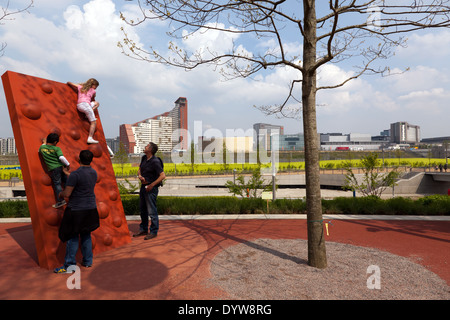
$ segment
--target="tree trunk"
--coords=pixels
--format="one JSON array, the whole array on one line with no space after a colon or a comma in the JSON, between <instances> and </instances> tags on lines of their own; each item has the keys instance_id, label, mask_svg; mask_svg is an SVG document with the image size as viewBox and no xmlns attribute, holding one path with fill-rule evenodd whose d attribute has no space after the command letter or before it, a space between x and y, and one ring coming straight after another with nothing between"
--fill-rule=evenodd
<instances>
[{"instance_id":1,"label":"tree trunk","mask_svg":"<svg viewBox=\"0 0 450 320\"><path fill-rule=\"evenodd\" d=\"M303 111L303 122L305 146L306 197L307 209L308 251L308 265L318 268L327 268L327 263L326 252L323 228L322 208L321 201L319 159L319 139L317 131L316 110L316 42L317 38L316 33L316 25L315 0L304 0L304 31L303 56L302 103Z\"/></svg>"}]
</instances>

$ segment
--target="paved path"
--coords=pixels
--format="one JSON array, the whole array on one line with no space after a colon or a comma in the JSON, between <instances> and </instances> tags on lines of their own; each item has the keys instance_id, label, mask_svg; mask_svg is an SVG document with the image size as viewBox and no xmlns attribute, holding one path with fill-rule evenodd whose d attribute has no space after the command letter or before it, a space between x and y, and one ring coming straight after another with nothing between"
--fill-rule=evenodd
<instances>
[{"instance_id":1,"label":"paved path","mask_svg":"<svg viewBox=\"0 0 450 320\"><path fill-rule=\"evenodd\" d=\"M279 239L306 239L306 220L300 216L281 216L268 219L264 216L241 215L222 217L191 217L184 219L169 216L162 219L159 236L153 240L145 241L141 238L132 238L131 244L94 256L94 266L88 269L82 268L80 276L81 290L68 290L66 282L70 275L57 275L38 266L31 224L25 220L1 220L0 227L0 299L47 299L51 300L104 299L145 299L184 300L227 299L227 293L210 281L210 263L214 256L228 246L260 238ZM439 220L398 217L384 217L389 220L382 220L366 217L325 216L324 222L331 222L326 240L379 249L408 258L426 267L450 284L450 224L449 217ZM131 219L127 222L131 233L137 232L139 221Z\"/></svg>"}]
</instances>

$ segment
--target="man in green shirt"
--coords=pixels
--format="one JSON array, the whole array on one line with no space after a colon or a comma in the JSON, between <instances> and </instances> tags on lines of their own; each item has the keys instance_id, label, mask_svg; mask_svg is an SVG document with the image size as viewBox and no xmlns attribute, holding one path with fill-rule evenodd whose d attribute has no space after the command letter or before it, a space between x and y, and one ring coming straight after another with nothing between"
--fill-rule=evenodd
<instances>
[{"instance_id":1,"label":"man in green shirt","mask_svg":"<svg viewBox=\"0 0 450 320\"><path fill-rule=\"evenodd\" d=\"M39 149L39 153L41 154L44 161L47 167L52 183L54 191L56 203L52 206L55 208L58 208L65 205L66 201L60 198L59 194L63 191L62 184L65 184L66 180L66 175L63 170L63 167L66 167L68 171L70 164L64 156L61 149L55 145L59 142L59 136L55 133L50 133L47 137L46 141Z\"/></svg>"}]
</instances>

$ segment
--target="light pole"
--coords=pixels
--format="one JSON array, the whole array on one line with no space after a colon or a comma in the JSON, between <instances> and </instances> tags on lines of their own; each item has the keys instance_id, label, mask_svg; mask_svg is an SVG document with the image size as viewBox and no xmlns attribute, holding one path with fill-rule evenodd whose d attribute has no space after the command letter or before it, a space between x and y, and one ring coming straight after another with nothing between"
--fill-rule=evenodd
<instances>
[{"instance_id":1,"label":"light pole","mask_svg":"<svg viewBox=\"0 0 450 320\"><path fill-rule=\"evenodd\" d=\"M272 175L272 200L275 201L276 199L276 161L275 157L276 153L278 153L279 146L279 134L278 130L275 130L275 132L271 132L271 155ZM277 135L278 139L274 139Z\"/></svg>"}]
</instances>

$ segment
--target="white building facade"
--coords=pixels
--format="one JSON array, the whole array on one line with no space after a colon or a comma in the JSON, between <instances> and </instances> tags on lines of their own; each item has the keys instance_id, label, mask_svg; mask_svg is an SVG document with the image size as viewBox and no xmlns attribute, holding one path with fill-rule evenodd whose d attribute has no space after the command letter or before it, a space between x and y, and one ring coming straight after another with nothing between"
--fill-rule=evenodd
<instances>
[{"instance_id":1,"label":"white building facade","mask_svg":"<svg viewBox=\"0 0 450 320\"><path fill-rule=\"evenodd\" d=\"M146 145L151 141L155 143L159 146L159 150L163 152L167 152L171 151L173 146L172 139L173 126L173 122L171 117L160 116L156 119L148 119L136 124L136 126L132 126L132 130L135 138L136 143L134 147L133 153L138 154L143 153Z\"/></svg>"},{"instance_id":2,"label":"white building facade","mask_svg":"<svg viewBox=\"0 0 450 320\"><path fill-rule=\"evenodd\" d=\"M9 138L0 138L0 153L1 155L12 154L17 154L16 144L15 143L15 139L11 137Z\"/></svg>"}]
</instances>

